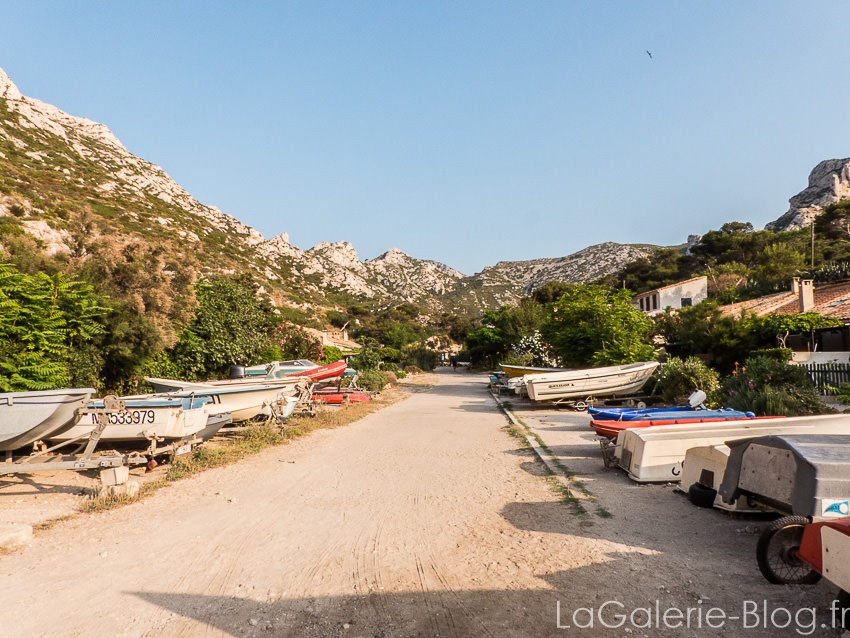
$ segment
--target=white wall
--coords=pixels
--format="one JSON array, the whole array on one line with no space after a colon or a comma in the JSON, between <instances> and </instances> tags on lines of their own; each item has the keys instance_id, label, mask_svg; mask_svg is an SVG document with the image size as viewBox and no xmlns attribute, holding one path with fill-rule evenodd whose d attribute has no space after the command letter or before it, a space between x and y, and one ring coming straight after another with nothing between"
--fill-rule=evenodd
<instances>
[{"instance_id":1,"label":"white wall","mask_svg":"<svg viewBox=\"0 0 850 638\"><path fill-rule=\"evenodd\" d=\"M817 364L824 363L850 363L850 352L816 352L794 351L792 354L792 362L797 363L813 363Z\"/></svg>"},{"instance_id":2,"label":"white wall","mask_svg":"<svg viewBox=\"0 0 850 638\"><path fill-rule=\"evenodd\" d=\"M681 308L681 298L690 298L693 306L707 298L707 279L703 277L696 280L669 287L661 290L659 304L661 309L669 307L677 309Z\"/></svg>"}]
</instances>

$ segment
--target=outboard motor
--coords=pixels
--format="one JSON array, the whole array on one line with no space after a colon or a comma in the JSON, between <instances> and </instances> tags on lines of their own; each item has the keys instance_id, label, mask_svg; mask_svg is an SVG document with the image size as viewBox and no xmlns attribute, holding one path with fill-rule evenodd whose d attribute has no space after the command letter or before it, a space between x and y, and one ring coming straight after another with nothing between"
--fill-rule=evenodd
<instances>
[{"instance_id":1,"label":"outboard motor","mask_svg":"<svg viewBox=\"0 0 850 638\"><path fill-rule=\"evenodd\" d=\"M245 367L240 365L231 365L229 373L229 379L237 379L244 378L246 375L245 371Z\"/></svg>"}]
</instances>

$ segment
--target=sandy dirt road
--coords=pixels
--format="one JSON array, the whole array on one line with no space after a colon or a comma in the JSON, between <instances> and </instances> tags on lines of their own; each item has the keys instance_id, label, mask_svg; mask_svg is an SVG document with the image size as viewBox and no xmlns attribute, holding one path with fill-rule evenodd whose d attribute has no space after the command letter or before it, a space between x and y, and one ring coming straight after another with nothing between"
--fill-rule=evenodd
<instances>
[{"instance_id":1,"label":"sandy dirt road","mask_svg":"<svg viewBox=\"0 0 850 638\"><path fill-rule=\"evenodd\" d=\"M535 459L504 431L506 421L486 391L486 377L448 371L440 372L438 385L341 429L320 431L292 445L274 448L241 463L174 484L140 503L104 514L79 517L39 536L32 545L0 559L0 636L445 636L477 636L780 635L774 630L652 629L572 626L570 615L579 607L595 608L612 599L629 610L661 600L664 606L701 607L700 599L731 585L721 569L710 570L710 582L701 580L701 568L717 561L696 546L707 530L688 531L693 553L687 559L664 548L672 528L650 504L632 510L623 499L602 503L614 517L576 516L549 488ZM628 533L622 532L622 521L629 517ZM754 576L746 586L759 587Z\"/></svg>"}]
</instances>

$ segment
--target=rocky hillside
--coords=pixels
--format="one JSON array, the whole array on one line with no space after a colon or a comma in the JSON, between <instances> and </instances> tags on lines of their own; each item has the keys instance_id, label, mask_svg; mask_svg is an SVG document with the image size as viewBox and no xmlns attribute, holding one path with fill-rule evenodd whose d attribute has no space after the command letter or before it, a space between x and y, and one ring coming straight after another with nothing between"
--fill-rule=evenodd
<instances>
[{"instance_id":1,"label":"rocky hillside","mask_svg":"<svg viewBox=\"0 0 850 638\"><path fill-rule=\"evenodd\" d=\"M306 250L291 245L285 232L269 240L231 215L197 201L159 167L130 153L106 126L84 118L72 116L51 105L22 95L8 76L0 69L0 256L14 249L10 238L25 235L35 240L44 252L72 257L86 240L97 237L120 243L136 240L194 256L203 272L253 272L278 303L307 308L338 305L357 299L385 306L397 301L424 302L434 309L472 312L510 302L552 278L572 282L586 282L619 269L625 263L648 253L652 247L605 243L566 257L519 262L501 262L469 277L438 262L413 258L394 248L373 260L361 261L354 247L347 242L323 243Z\"/></svg>"},{"instance_id":2,"label":"rocky hillside","mask_svg":"<svg viewBox=\"0 0 850 638\"><path fill-rule=\"evenodd\" d=\"M811 171L808 181L808 187L789 200L789 210L779 218L764 227L768 230L778 231L789 230L796 230L810 226L814 219L828 206L838 201L850 198L850 158L826 160L820 163Z\"/></svg>"},{"instance_id":3,"label":"rocky hillside","mask_svg":"<svg viewBox=\"0 0 850 638\"><path fill-rule=\"evenodd\" d=\"M549 281L556 280L572 283L583 283L603 277L621 268L630 262L649 255L658 247L653 246L627 245L607 242L602 244L591 246L566 257L513 262L499 262L495 265L487 267L477 276L487 285L518 285L526 294Z\"/></svg>"}]
</instances>

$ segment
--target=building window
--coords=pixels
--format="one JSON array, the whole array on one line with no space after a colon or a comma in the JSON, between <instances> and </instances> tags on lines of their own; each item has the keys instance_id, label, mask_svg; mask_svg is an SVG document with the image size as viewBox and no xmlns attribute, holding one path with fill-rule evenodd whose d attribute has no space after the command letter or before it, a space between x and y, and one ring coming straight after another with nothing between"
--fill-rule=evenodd
<instances>
[{"instance_id":1,"label":"building window","mask_svg":"<svg viewBox=\"0 0 850 638\"><path fill-rule=\"evenodd\" d=\"M679 307L685 308L683 307L688 307L692 306L692 298L681 298L681 306Z\"/></svg>"},{"instance_id":2,"label":"building window","mask_svg":"<svg viewBox=\"0 0 850 638\"><path fill-rule=\"evenodd\" d=\"M655 295L652 298L652 307L653 311L658 309L658 297L659 296Z\"/></svg>"}]
</instances>

